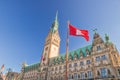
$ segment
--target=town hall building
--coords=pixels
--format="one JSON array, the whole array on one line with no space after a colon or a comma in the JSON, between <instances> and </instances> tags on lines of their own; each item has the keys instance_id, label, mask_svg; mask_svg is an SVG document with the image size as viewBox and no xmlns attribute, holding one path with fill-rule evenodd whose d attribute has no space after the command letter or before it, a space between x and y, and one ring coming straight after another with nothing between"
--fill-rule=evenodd
<instances>
[{"instance_id":1,"label":"town hall building","mask_svg":"<svg viewBox=\"0 0 120 80\"><path fill-rule=\"evenodd\" d=\"M101 37L99 33L95 31L95 32L93 35L93 39L91 44L86 46L81 47L68 53L68 64L67 66L68 80L98 80L96 79L103 80L103 79L110 80L120 80L120 56L118 51L114 44L115 43L110 42L109 40L109 36L105 34L105 40ZM37 63L32 64L30 65L25 64L27 63L23 63L22 68L17 80L65 80L66 72L66 59L65 54L62 54L61 56L59 49L60 51L60 39L58 27L58 18L56 14L55 20L52 25L45 40L45 42L44 47L42 52L44 57L44 61L42 60L41 60ZM63 46L61 47L65 47L65 48L67 47Z\"/></svg>"}]
</instances>

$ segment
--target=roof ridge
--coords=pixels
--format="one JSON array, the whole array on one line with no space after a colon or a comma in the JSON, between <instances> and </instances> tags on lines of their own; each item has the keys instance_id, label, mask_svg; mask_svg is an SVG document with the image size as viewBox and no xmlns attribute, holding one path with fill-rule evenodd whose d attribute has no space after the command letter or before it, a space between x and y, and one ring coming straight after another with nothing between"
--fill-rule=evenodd
<instances>
[{"instance_id":1,"label":"roof ridge","mask_svg":"<svg viewBox=\"0 0 120 80\"><path fill-rule=\"evenodd\" d=\"M41 62L37 62L26 66L27 67L29 67L40 63Z\"/></svg>"},{"instance_id":2,"label":"roof ridge","mask_svg":"<svg viewBox=\"0 0 120 80\"><path fill-rule=\"evenodd\" d=\"M85 48L89 46L91 46L91 44L88 45L77 49L76 49L69 51L68 54L70 54L70 53L80 49ZM62 56L66 54L64 53L63 53ZM61 55L62 54L58 55L61 56Z\"/></svg>"}]
</instances>

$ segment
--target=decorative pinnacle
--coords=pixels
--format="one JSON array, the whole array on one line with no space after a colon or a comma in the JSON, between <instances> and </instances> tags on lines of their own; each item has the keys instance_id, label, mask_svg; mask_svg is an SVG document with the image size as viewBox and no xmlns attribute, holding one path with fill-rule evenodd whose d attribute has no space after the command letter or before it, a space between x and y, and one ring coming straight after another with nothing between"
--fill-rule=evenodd
<instances>
[{"instance_id":1,"label":"decorative pinnacle","mask_svg":"<svg viewBox=\"0 0 120 80\"><path fill-rule=\"evenodd\" d=\"M105 38L106 42L109 42L109 37L106 33L105 35Z\"/></svg>"},{"instance_id":2,"label":"decorative pinnacle","mask_svg":"<svg viewBox=\"0 0 120 80\"><path fill-rule=\"evenodd\" d=\"M56 22L58 19L58 11L57 9L55 20Z\"/></svg>"},{"instance_id":3,"label":"decorative pinnacle","mask_svg":"<svg viewBox=\"0 0 120 80\"><path fill-rule=\"evenodd\" d=\"M96 32L97 34L97 29L96 28L93 30L95 34Z\"/></svg>"}]
</instances>

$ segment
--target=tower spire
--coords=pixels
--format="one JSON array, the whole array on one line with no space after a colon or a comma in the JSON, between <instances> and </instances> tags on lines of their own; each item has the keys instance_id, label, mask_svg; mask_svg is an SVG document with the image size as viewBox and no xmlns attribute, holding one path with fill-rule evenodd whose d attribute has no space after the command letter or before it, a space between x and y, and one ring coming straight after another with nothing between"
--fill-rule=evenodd
<instances>
[{"instance_id":1,"label":"tower spire","mask_svg":"<svg viewBox=\"0 0 120 80\"><path fill-rule=\"evenodd\" d=\"M57 9L55 20L55 22L58 22L58 11Z\"/></svg>"},{"instance_id":2,"label":"tower spire","mask_svg":"<svg viewBox=\"0 0 120 80\"><path fill-rule=\"evenodd\" d=\"M56 32L58 29L58 12L57 10L55 20L52 25L51 29L52 33Z\"/></svg>"}]
</instances>

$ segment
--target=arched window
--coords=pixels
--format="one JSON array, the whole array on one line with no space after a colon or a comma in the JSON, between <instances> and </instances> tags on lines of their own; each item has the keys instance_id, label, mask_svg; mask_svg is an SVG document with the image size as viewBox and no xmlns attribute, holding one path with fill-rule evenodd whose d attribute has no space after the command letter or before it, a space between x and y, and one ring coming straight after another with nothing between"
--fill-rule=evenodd
<instances>
[{"instance_id":1,"label":"arched window","mask_svg":"<svg viewBox=\"0 0 120 80\"><path fill-rule=\"evenodd\" d=\"M87 78L87 73L85 73L85 78Z\"/></svg>"},{"instance_id":2,"label":"arched window","mask_svg":"<svg viewBox=\"0 0 120 80\"><path fill-rule=\"evenodd\" d=\"M72 79L74 79L73 76L72 74Z\"/></svg>"},{"instance_id":3,"label":"arched window","mask_svg":"<svg viewBox=\"0 0 120 80\"><path fill-rule=\"evenodd\" d=\"M120 76L120 69L118 69L118 72Z\"/></svg>"},{"instance_id":4,"label":"arched window","mask_svg":"<svg viewBox=\"0 0 120 80\"><path fill-rule=\"evenodd\" d=\"M80 78L80 74L78 74L78 78Z\"/></svg>"},{"instance_id":5,"label":"arched window","mask_svg":"<svg viewBox=\"0 0 120 80\"><path fill-rule=\"evenodd\" d=\"M107 71L109 76L111 73L109 69Z\"/></svg>"},{"instance_id":6,"label":"arched window","mask_svg":"<svg viewBox=\"0 0 120 80\"><path fill-rule=\"evenodd\" d=\"M97 70L97 75L100 76L100 72L98 71Z\"/></svg>"}]
</instances>

